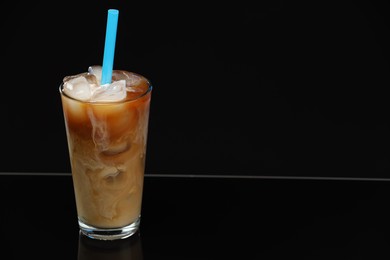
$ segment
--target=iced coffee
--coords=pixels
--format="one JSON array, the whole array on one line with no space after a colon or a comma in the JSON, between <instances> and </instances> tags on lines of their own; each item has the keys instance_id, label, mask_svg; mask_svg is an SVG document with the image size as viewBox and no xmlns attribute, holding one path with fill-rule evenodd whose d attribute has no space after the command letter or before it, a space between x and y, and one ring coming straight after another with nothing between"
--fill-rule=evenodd
<instances>
[{"instance_id":1,"label":"iced coffee","mask_svg":"<svg viewBox=\"0 0 390 260\"><path fill-rule=\"evenodd\" d=\"M136 73L120 70L112 70L112 83L101 85L101 66L90 66L87 72L72 76L65 77L60 89L66 128L71 168L79 223L81 231L92 237L104 239L114 239L128 236L137 231L140 221L147 138L149 111L152 87L149 81L144 77Z\"/></svg>"}]
</instances>

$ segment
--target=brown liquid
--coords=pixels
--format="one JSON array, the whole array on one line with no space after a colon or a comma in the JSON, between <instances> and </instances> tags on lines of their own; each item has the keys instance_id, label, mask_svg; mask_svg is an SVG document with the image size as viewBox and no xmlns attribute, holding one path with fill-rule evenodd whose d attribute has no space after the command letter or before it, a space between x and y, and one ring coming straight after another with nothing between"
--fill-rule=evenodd
<instances>
[{"instance_id":1,"label":"brown liquid","mask_svg":"<svg viewBox=\"0 0 390 260\"><path fill-rule=\"evenodd\" d=\"M144 77L137 87L138 92L128 92L126 101L111 103L98 103L78 101L68 97L64 94L61 95L67 132L67 136L77 208L78 216L84 223L95 227L108 228L122 227L132 223L140 216L145 162L149 109L151 95L149 82Z\"/></svg>"}]
</instances>

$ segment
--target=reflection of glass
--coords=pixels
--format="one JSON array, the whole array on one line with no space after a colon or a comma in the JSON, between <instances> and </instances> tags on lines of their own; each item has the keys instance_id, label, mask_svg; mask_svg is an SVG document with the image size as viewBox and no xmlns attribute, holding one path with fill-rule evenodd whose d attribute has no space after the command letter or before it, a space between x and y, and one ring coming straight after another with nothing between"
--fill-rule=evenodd
<instances>
[{"instance_id":1,"label":"reflection of glass","mask_svg":"<svg viewBox=\"0 0 390 260\"><path fill-rule=\"evenodd\" d=\"M92 239L84 235L80 231L79 239L78 260L136 260L142 260L143 257L140 234L141 233L137 232L132 236L126 239L111 241L98 240Z\"/></svg>"}]
</instances>

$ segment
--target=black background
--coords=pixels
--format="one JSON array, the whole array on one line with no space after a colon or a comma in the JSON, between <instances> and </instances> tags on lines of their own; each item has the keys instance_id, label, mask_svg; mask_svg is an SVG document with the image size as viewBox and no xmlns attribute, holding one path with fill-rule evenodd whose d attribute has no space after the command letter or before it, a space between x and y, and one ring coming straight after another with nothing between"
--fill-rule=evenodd
<instances>
[{"instance_id":1,"label":"black background","mask_svg":"<svg viewBox=\"0 0 390 260\"><path fill-rule=\"evenodd\" d=\"M272 1L205 2L127 1L55 1L3 2L1 22L2 77L0 110L2 115L2 154L0 172L70 172L64 124L58 88L64 76L86 71L88 66L102 63L107 11L110 7L120 9L114 68L138 72L150 79L154 86L150 119L147 166L148 173L193 174L216 174L387 177L390 169L389 106L389 21L390 5L385 1L329 1L321 3L276 0Z\"/></svg>"}]
</instances>

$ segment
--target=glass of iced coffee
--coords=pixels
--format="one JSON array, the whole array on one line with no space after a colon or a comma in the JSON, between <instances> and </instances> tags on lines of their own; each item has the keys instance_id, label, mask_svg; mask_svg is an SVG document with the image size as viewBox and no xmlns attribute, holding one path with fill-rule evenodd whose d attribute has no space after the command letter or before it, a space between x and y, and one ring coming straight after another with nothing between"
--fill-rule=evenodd
<instances>
[{"instance_id":1,"label":"glass of iced coffee","mask_svg":"<svg viewBox=\"0 0 390 260\"><path fill-rule=\"evenodd\" d=\"M139 229L140 222L147 139L149 111L152 87L148 79L138 74L122 70L113 70L111 84L101 84L102 66L92 66L84 73L65 77L60 87L60 91L65 123L79 226L82 233L92 238L107 240L121 239L131 236Z\"/></svg>"}]
</instances>

